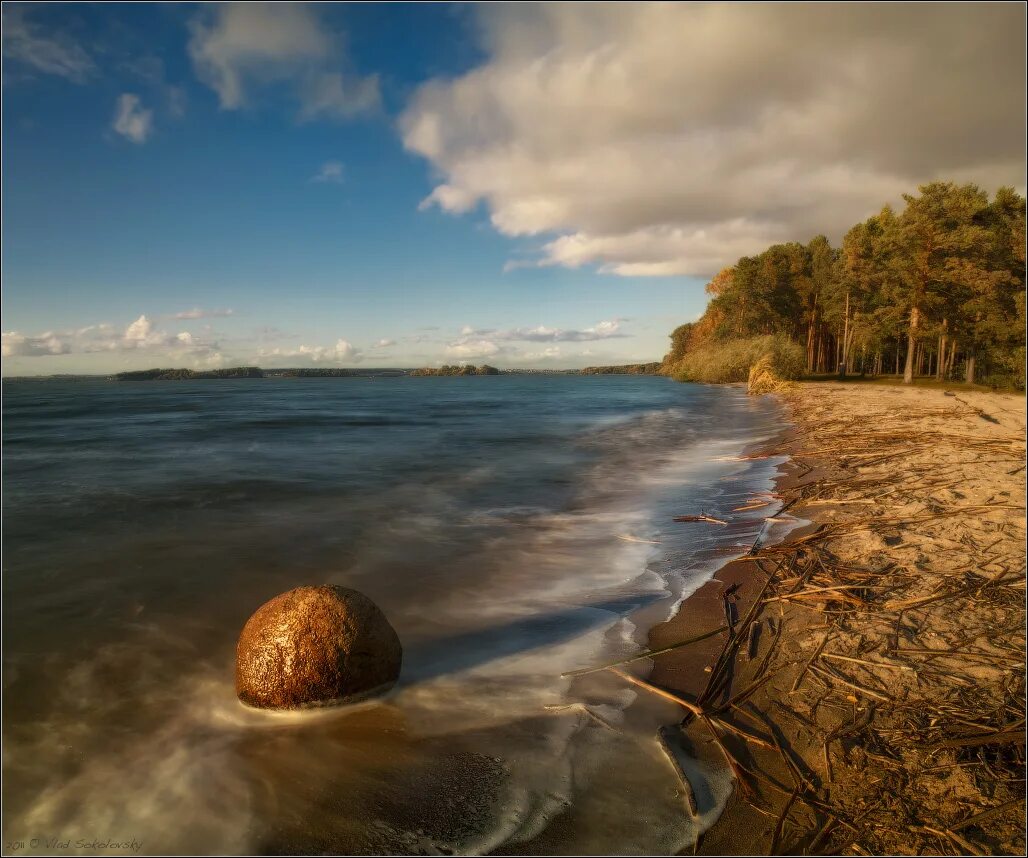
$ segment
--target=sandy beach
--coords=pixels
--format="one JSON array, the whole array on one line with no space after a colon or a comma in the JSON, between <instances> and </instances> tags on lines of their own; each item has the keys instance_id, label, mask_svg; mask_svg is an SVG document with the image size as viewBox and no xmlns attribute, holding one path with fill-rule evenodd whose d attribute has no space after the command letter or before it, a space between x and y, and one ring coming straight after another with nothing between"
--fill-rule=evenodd
<instances>
[{"instance_id":1,"label":"sandy beach","mask_svg":"<svg viewBox=\"0 0 1028 858\"><path fill-rule=\"evenodd\" d=\"M684 604L676 618L650 631L650 647L657 650L732 621L735 633L717 635L656 657L648 681L683 698L684 729L667 732L688 752L729 764L737 784L724 814L696 846L700 854L1015 854L1024 852L1025 634L1025 399L1017 396L863 383L806 383L782 394L794 426L758 454L791 456L776 490L787 506L782 514L807 522L780 544L767 544L728 566Z\"/></svg>"}]
</instances>

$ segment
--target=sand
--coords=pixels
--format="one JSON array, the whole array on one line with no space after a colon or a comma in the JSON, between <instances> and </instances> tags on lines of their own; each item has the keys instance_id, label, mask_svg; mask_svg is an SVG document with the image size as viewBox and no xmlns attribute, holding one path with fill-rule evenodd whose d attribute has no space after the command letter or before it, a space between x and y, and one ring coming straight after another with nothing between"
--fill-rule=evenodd
<instances>
[{"instance_id":1,"label":"sand","mask_svg":"<svg viewBox=\"0 0 1028 858\"><path fill-rule=\"evenodd\" d=\"M651 630L650 645L655 649L725 624L725 592L737 613L735 646L726 649L726 633L654 658L650 681L770 742L774 751L716 728L723 751L699 718L688 718L679 738L688 751L713 760L731 755L739 776L727 810L696 846L700 854L1023 854L1025 850L1025 398L1014 396L861 383L802 384L782 395L794 425L762 453L792 456L778 487L790 514L810 522L787 539L728 566L685 603L675 619ZM722 652L726 668L709 688Z\"/></svg>"}]
</instances>

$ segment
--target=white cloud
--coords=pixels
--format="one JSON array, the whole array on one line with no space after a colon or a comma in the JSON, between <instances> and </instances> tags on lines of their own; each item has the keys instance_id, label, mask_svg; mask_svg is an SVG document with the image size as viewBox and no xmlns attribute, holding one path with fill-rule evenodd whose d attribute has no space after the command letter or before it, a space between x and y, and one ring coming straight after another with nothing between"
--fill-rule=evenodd
<instances>
[{"instance_id":1,"label":"white cloud","mask_svg":"<svg viewBox=\"0 0 1028 858\"><path fill-rule=\"evenodd\" d=\"M318 183L323 183L342 184L344 179L344 173L343 164L338 161L327 161L321 167L317 174L312 177L311 181Z\"/></svg>"},{"instance_id":2,"label":"white cloud","mask_svg":"<svg viewBox=\"0 0 1028 858\"><path fill-rule=\"evenodd\" d=\"M143 352L178 359L206 359L218 351L218 343L204 339L186 331L171 333L159 330L145 313L120 330L109 324L92 325L68 331L55 332L49 331L31 337L17 332L3 332L3 357L37 357L53 355L113 352Z\"/></svg>"},{"instance_id":3,"label":"white cloud","mask_svg":"<svg viewBox=\"0 0 1028 858\"><path fill-rule=\"evenodd\" d=\"M378 75L363 77L344 75L338 72L327 72L308 75L303 79L299 90L301 106L299 117L300 121L310 121L321 118L345 119L375 110L379 105L381 100Z\"/></svg>"},{"instance_id":4,"label":"white cloud","mask_svg":"<svg viewBox=\"0 0 1028 858\"><path fill-rule=\"evenodd\" d=\"M18 356L27 357L66 354L71 351L70 345L52 332L46 332L33 337L14 332L2 332L2 356L6 358Z\"/></svg>"},{"instance_id":5,"label":"white cloud","mask_svg":"<svg viewBox=\"0 0 1028 858\"><path fill-rule=\"evenodd\" d=\"M377 341L373 346L373 348L381 349L382 348L388 348L397 345L397 343L395 340L383 338Z\"/></svg>"},{"instance_id":6,"label":"white cloud","mask_svg":"<svg viewBox=\"0 0 1028 858\"><path fill-rule=\"evenodd\" d=\"M117 99L115 114L112 125L113 130L134 143L140 144L144 143L152 130L153 114L152 110L142 108L139 96L129 93L124 93Z\"/></svg>"},{"instance_id":7,"label":"white cloud","mask_svg":"<svg viewBox=\"0 0 1028 858\"><path fill-rule=\"evenodd\" d=\"M463 339L447 345L444 351L446 357L464 360L495 357L505 350L495 342L485 339Z\"/></svg>"},{"instance_id":8,"label":"white cloud","mask_svg":"<svg viewBox=\"0 0 1028 858\"><path fill-rule=\"evenodd\" d=\"M381 103L377 76L363 77L347 75L337 70L343 58L339 38L320 20L318 8L299 4L245 3L227 3L207 7L192 21L189 51L198 77L218 94L221 107L227 110L243 108L251 104L253 91L269 84L290 83L299 105L298 117L302 120L321 118L346 118L375 108Z\"/></svg>"},{"instance_id":9,"label":"white cloud","mask_svg":"<svg viewBox=\"0 0 1028 858\"><path fill-rule=\"evenodd\" d=\"M555 361L563 359L564 355L560 346L550 346L540 351L530 351L521 353L521 359L528 362L543 361ZM581 353L586 355L586 352Z\"/></svg>"},{"instance_id":10,"label":"white cloud","mask_svg":"<svg viewBox=\"0 0 1028 858\"><path fill-rule=\"evenodd\" d=\"M490 336L493 340L539 342L581 342L602 340L614 338L623 338L630 336L621 331L621 319L615 319L600 322L584 329L567 329L551 328L541 325L534 328L520 328L504 330L486 329L475 329L465 325L460 332L462 340L478 337Z\"/></svg>"},{"instance_id":11,"label":"white cloud","mask_svg":"<svg viewBox=\"0 0 1028 858\"><path fill-rule=\"evenodd\" d=\"M234 315L234 310L230 309L218 309L206 310L195 306L194 308L174 314L173 318L178 319L192 320L204 318L227 317Z\"/></svg>"},{"instance_id":12,"label":"white cloud","mask_svg":"<svg viewBox=\"0 0 1028 858\"><path fill-rule=\"evenodd\" d=\"M28 66L36 71L61 77L78 84L84 83L95 71L95 66L87 51L69 37L60 33L41 33L39 27L27 20L27 4L4 4L2 15L2 51L4 57Z\"/></svg>"},{"instance_id":13,"label":"white cloud","mask_svg":"<svg viewBox=\"0 0 1028 858\"><path fill-rule=\"evenodd\" d=\"M258 357L266 360L270 359L275 362L298 359L317 363L324 362L340 363L349 362L358 363L363 357L362 351L343 339L339 339L334 346L314 346L302 345L295 349L285 349L278 347L271 349L265 349L258 352Z\"/></svg>"},{"instance_id":14,"label":"white cloud","mask_svg":"<svg viewBox=\"0 0 1028 858\"><path fill-rule=\"evenodd\" d=\"M399 122L407 148L427 158L442 179L423 203L458 215L484 203L497 230L508 236L539 236L537 265L597 266L601 271L628 276L687 274L706 275L777 240L805 240L822 231L837 239L848 226L925 181L940 177L975 181L986 187L1025 183L1023 140L1025 81L1023 72L1025 8L1014 4L632 4L489 4L479 7L488 60L459 78L431 81L419 88Z\"/></svg>"}]
</instances>

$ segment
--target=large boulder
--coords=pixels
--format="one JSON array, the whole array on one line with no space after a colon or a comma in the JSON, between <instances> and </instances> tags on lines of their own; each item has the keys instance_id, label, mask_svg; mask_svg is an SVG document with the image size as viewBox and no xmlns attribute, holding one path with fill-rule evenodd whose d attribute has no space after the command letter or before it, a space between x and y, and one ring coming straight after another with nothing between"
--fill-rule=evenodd
<instances>
[{"instance_id":1,"label":"large boulder","mask_svg":"<svg viewBox=\"0 0 1028 858\"><path fill-rule=\"evenodd\" d=\"M245 624L237 644L236 691L241 702L257 708L291 709L353 702L389 688L399 676L403 647L383 613L369 598L354 590L336 586L303 586L277 596L260 607Z\"/></svg>"}]
</instances>

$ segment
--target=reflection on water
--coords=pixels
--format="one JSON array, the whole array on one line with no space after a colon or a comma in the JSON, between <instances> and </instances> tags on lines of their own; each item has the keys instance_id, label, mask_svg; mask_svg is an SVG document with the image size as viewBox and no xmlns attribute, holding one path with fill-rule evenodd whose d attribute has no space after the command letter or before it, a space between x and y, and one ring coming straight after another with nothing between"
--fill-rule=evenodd
<instances>
[{"instance_id":1,"label":"reflection on water","mask_svg":"<svg viewBox=\"0 0 1028 858\"><path fill-rule=\"evenodd\" d=\"M666 616L726 558L725 546L751 544L766 510L734 515L728 529L673 524L673 515L703 511L724 516L770 482L775 462L730 460L746 446L775 429L776 406L733 389L677 385L660 378L503 376L411 379L280 379L192 382L9 382L4 384L4 837L9 842L51 837L143 841L142 852L395 852L433 854L518 851L528 839L538 852L666 852L683 848L696 836L669 763L655 741L655 728L678 714L664 701L643 699L607 673L561 680L560 673L632 652L646 641L638 614ZM402 680L386 698L350 708L288 716L245 710L232 695L234 643L249 613L279 591L314 582L339 584L364 591L383 608L405 646ZM700 776L701 826L713 821L728 792L724 774L685 760Z\"/></svg>"}]
</instances>

